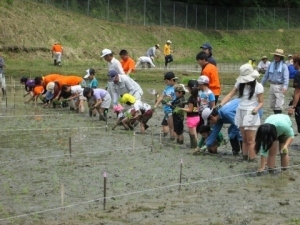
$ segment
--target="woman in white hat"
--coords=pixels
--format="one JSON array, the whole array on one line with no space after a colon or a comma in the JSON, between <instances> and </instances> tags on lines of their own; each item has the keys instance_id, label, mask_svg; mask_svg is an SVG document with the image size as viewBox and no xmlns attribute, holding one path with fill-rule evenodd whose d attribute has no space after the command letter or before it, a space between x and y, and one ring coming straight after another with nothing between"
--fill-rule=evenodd
<instances>
[{"instance_id":1,"label":"woman in white hat","mask_svg":"<svg viewBox=\"0 0 300 225\"><path fill-rule=\"evenodd\" d=\"M257 128L261 124L260 119L258 112L263 106L263 93L264 89L262 85L255 80L259 77L259 72L253 69L251 65L247 63L240 67L240 74L234 87L229 94L225 96L221 103L221 106L225 104L237 93L239 98L241 99L235 116L235 122L236 126L240 128L241 133L243 140L242 152L243 154L243 160L247 160L252 161L255 159L255 153L254 149L255 145L255 136Z\"/></svg>"}]
</instances>

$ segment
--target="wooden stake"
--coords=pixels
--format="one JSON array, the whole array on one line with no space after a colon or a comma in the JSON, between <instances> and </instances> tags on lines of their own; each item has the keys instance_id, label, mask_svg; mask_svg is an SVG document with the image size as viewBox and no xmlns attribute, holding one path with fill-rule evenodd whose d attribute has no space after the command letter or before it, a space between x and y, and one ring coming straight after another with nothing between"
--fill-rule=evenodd
<instances>
[{"instance_id":1,"label":"wooden stake","mask_svg":"<svg viewBox=\"0 0 300 225\"><path fill-rule=\"evenodd\" d=\"M162 143L162 131L160 131L160 143Z\"/></svg>"},{"instance_id":2,"label":"wooden stake","mask_svg":"<svg viewBox=\"0 0 300 225\"><path fill-rule=\"evenodd\" d=\"M8 106L7 101L7 96L5 97L6 101L6 107L7 109L7 104Z\"/></svg>"},{"instance_id":3,"label":"wooden stake","mask_svg":"<svg viewBox=\"0 0 300 225\"><path fill-rule=\"evenodd\" d=\"M103 204L103 208L105 211L106 203L106 189L107 175L105 171L103 175L104 179L104 184L103 197L104 197Z\"/></svg>"},{"instance_id":4,"label":"wooden stake","mask_svg":"<svg viewBox=\"0 0 300 225\"><path fill-rule=\"evenodd\" d=\"M180 183L179 187L179 191L181 191L182 175L182 169L183 165L183 161L181 158L180 165L180 174L179 185Z\"/></svg>"},{"instance_id":5,"label":"wooden stake","mask_svg":"<svg viewBox=\"0 0 300 225\"><path fill-rule=\"evenodd\" d=\"M71 159L72 155L72 148L71 143L72 145L71 141L71 137L69 137L69 155Z\"/></svg>"}]
</instances>

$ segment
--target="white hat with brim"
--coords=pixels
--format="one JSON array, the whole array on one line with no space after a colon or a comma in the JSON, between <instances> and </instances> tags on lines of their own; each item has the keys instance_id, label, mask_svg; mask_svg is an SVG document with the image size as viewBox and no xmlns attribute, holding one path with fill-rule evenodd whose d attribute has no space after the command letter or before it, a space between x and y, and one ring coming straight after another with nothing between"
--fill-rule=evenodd
<instances>
[{"instance_id":1,"label":"white hat with brim","mask_svg":"<svg viewBox=\"0 0 300 225\"><path fill-rule=\"evenodd\" d=\"M206 108L202 111L202 115L201 113L204 123L204 125L207 125L209 116L210 116L213 110L214 109Z\"/></svg>"},{"instance_id":2,"label":"white hat with brim","mask_svg":"<svg viewBox=\"0 0 300 225\"><path fill-rule=\"evenodd\" d=\"M49 82L46 87L46 90L49 92L54 93L55 83L53 82Z\"/></svg>"},{"instance_id":3,"label":"white hat with brim","mask_svg":"<svg viewBox=\"0 0 300 225\"><path fill-rule=\"evenodd\" d=\"M102 51L102 55L99 57L103 57L107 55L112 54L112 51L109 49L105 49Z\"/></svg>"},{"instance_id":4,"label":"white hat with brim","mask_svg":"<svg viewBox=\"0 0 300 225\"><path fill-rule=\"evenodd\" d=\"M253 81L260 76L259 72L258 71L253 69L252 65L251 65L247 63L240 67L240 76L236 79L238 83L247 83Z\"/></svg>"},{"instance_id":5,"label":"white hat with brim","mask_svg":"<svg viewBox=\"0 0 300 225\"><path fill-rule=\"evenodd\" d=\"M271 54L279 56L285 56L284 53L285 52L281 49L277 49L276 48L275 53L271 53Z\"/></svg>"},{"instance_id":6,"label":"white hat with brim","mask_svg":"<svg viewBox=\"0 0 300 225\"><path fill-rule=\"evenodd\" d=\"M87 70L86 71L86 75L84 76L84 80L85 79L89 78L90 74L90 71L89 73L90 69L89 69Z\"/></svg>"},{"instance_id":7,"label":"white hat with brim","mask_svg":"<svg viewBox=\"0 0 300 225\"><path fill-rule=\"evenodd\" d=\"M169 40L167 40L166 43L171 43L169 44L173 43Z\"/></svg>"}]
</instances>

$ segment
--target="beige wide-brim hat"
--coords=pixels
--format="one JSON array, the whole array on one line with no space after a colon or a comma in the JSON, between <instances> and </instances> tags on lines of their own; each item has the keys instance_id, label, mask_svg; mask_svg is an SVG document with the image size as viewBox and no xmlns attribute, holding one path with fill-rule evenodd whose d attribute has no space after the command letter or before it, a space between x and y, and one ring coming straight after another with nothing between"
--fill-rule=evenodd
<instances>
[{"instance_id":1,"label":"beige wide-brim hat","mask_svg":"<svg viewBox=\"0 0 300 225\"><path fill-rule=\"evenodd\" d=\"M277 49L276 48L275 53L271 53L271 54L279 56L285 56L284 53L285 52L281 49Z\"/></svg>"},{"instance_id":2,"label":"beige wide-brim hat","mask_svg":"<svg viewBox=\"0 0 300 225\"><path fill-rule=\"evenodd\" d=\"M235 80L240 83L247 83L253 81L260 76L260 75L258 71L253 69L253 66L248 63L246 63L240 67L240 76Z\"/></svg>"}]
</instances>

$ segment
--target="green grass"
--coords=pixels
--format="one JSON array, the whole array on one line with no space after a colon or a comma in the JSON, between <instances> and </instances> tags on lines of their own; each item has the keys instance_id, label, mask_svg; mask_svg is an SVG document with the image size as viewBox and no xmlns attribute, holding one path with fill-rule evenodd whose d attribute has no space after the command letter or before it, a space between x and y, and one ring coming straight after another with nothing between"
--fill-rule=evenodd
<instances>
[{"instance_id":1,"label":"green grass","mask_svg":"<svg viewBox=\"0 0 300 225\"><path fill-rule=\"evenodd\" d=\"M31 1L16 0L9 2L5 1L0 1L0 10L1 26L6 29L0 33L0 50L7 63L6 74L19 77L24 75L32 77L51 73L75 74L83 75L85 70L90 67L98 69L100 74L106 74L106 62L99 58L102 48L111 48L116 54L125 47L134 59L144 54L147 48L157 43L163 46L167 39L171 39L175 63L195 63L195 56L201 44L208 41L213 45L215 58L220 62L246 62L251 56L259 60L262 55L267 55L271 58L271 54L277 47L285 50L286 54L299 52L300 48L297 44L297 38L300 34L300 30L268 30L230 31L208 30L200 31L174 27L148 26L136 26L109 22L89 17L73 12L61 10L52 6ZM63 68L53 67L50 50L54 41L60 41L64 47ZM163 63L163 57L161 53L156 63ZM153 81L153 77L146 75L145 80ZM14 47L14 51L8 49Z\"/></svg>"}]
</instances>

